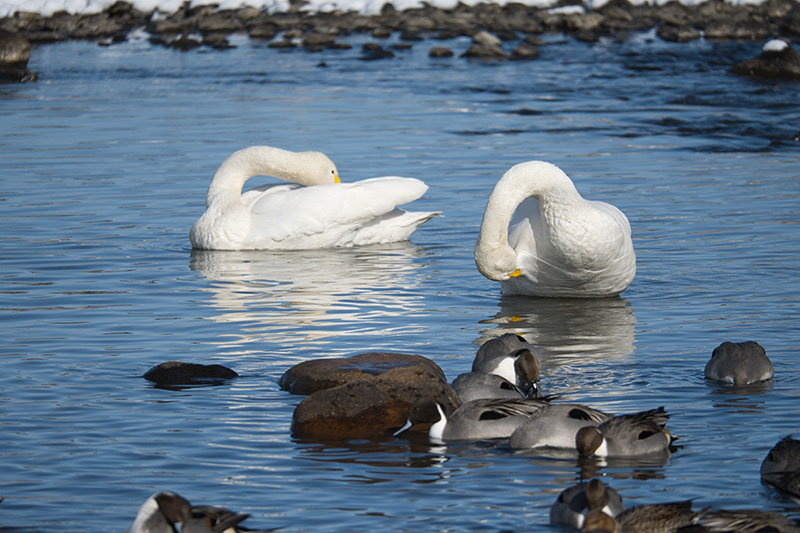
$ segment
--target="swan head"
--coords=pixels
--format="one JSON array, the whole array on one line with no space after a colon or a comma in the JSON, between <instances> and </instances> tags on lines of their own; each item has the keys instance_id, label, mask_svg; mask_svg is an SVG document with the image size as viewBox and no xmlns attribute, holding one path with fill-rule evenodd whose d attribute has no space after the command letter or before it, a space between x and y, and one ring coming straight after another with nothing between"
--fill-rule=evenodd
<instances>
[{"instance_id":1,"label":"swan head","mask_svg":"<svg viewBox=\"0 0 800 533\"><path fill-rule=\"evenodd\" d=\"M340 183L338 171L333 161L324 154L320 152L303 152L299 154L302 158L302 171L292 177L292 181L307 186L331 183Z\"/></svg>"},{"instance_id":2,"label":"swan head","mask_svg":"<svg viewBox=\"0 0 800 533\"><path fill-rule=\"evenodd\" d=\"M521 271L517 264L517 252L507 244L494 243L479 238L474 251L476 265L481 273L487 278L496 281L503 281L521 275Z\"/></svg>"}]
</instances>

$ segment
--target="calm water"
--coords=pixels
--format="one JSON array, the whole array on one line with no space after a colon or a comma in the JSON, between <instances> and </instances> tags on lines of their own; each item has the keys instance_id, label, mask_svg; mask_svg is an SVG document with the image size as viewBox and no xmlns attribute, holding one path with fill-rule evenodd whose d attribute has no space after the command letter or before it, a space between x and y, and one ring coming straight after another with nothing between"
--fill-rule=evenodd
<instances>
[{"instance_id":1,"label":"calm water","mask_svg":"<svg viewBox=\"0 0 800 533\"><path fill-rule=\"evenodd\" d=\"M765 508L798 514L792 504L759 484L759 463L779 438L800 430L798 336L800 301L800 150L797 142L800 96L797 84L753 82L726 74L728 64L757 55L759 44L711 43L668 44L644 35L582 44L553 35L536 62L492 64L427 59L428 41L387 61L359 61L360 36L351 51L282 53L239 38L236 50L173 52L138 41L105 48L86 42L35 47L30 67L42 76L37 84L0 86L0 290L2 509L0 529L16 531L124 531L149 493L174 489L196 503L220 504L251 513L248 525L297 531L334 530L549 530L548 511L558 492L580 477L575 457L545 457L485 444L429 449L398 440L333 444L294 441L289 432L293 407L302 399L278 390L276 381L287 368L303 360L385 349L421 354L435 360L451 378L468 368L480 342L512 330L540 346L545 358L543 390L619 413L665 405L682 446L668 461L611 463L596 470L632 504L696 498L698 506ZM231 152L254 143L325 151L335 160L345 182L386 174L418 176L431 187L415 207L445 213L416 232L409 243L356 249L289 253L191 253L187 230L203 210L205 189L216 167ZM562 166L586 197L614 202L631 220L638 259L638 277L621 298L584 301L506 298L473 267L472 250L486 199L496 180L512 163L541 158ZM706 383L701 372L714 347L726 340L755 340L765 347L777 370L774 383L748 390L723 389ZM228 385L171 391L154 388L139 376L154 364L174 359L227 364L243 376ZM469 43L460 40L445 43L461 53Z\"/></svg>"}]
</instances>

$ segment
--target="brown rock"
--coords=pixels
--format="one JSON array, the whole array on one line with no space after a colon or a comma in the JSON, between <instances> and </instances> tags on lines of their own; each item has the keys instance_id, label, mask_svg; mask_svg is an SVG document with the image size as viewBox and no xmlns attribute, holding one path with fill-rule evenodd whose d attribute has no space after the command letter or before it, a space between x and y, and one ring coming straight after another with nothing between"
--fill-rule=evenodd
<instances>
[{"instance_id":1,"label":"brown rock","mask_svg":"<svg viewBox=\"0 0 800 533\"><path fill-rule=\"evenodd\" d=\"M420 397L434 397L449 409L461 404L438 365L423 357L405 354L379 353L367 353L348 358L311 361L295 366L281 377L280 384L283 389L315 391L298 405L293 414L292 433L294 437L318 440L333 440L386 437L405 423L411 404Z\"/></svg>"}]
</instances>

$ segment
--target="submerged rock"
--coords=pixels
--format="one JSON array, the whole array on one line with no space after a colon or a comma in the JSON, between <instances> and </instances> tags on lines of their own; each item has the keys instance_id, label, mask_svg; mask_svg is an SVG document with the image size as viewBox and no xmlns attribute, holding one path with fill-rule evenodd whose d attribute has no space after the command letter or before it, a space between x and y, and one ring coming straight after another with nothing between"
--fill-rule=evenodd
<instances>
[{"instance_id":1,"label":"submerged rock","mask_svg":"<svg viewBox=\"0 0 800 533\"><path fill-rule=\"evenodd\" d=\"M297 394L311 393L295 409L292 420L292 433L294 437L316 440L340 440L387 437L404 424L411 404L417 399L425 396L434 397L446 406L454 408L460 404L457 395L450 387L441 369L429 359L416 355L389 353L366 353L347 358L307 361L289 369L279 380L281 388Z\"/></svg>"},{"instance_id":2,"label":"submerged rock","mask_svg":"<svg viewBox=\"0 0 800 533\"><path fill-rule=\"evenodd\" d=\"M148 370L143 377L160 385L186 385L207 384L239 377L236 372L222 365L216 364L209 365L174 361L169 361L158 365Z\"/></svg>"}]
</instances>

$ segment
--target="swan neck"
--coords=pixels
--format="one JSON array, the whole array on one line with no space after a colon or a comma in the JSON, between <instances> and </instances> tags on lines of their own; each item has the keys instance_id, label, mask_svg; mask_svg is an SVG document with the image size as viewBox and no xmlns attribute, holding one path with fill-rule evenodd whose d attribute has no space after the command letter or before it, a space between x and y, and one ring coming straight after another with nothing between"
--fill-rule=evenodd
<instances>
[{"instance_id":1,"label":"swan neck","mask_svg":"<svg viewBox=\"0 0 800 533\"><path fill-rule=\"evenodd\" d=\"M276 148L267 146L252 146L233 153L223 162L215 173L209 186L207 197L208 206L212 201L226 203L238 201L245 183L252 177L259 175L270 176L289 181L297 182L302 181L302 170L297 160L303 155Z\"/></svg>"}]
</instances>

